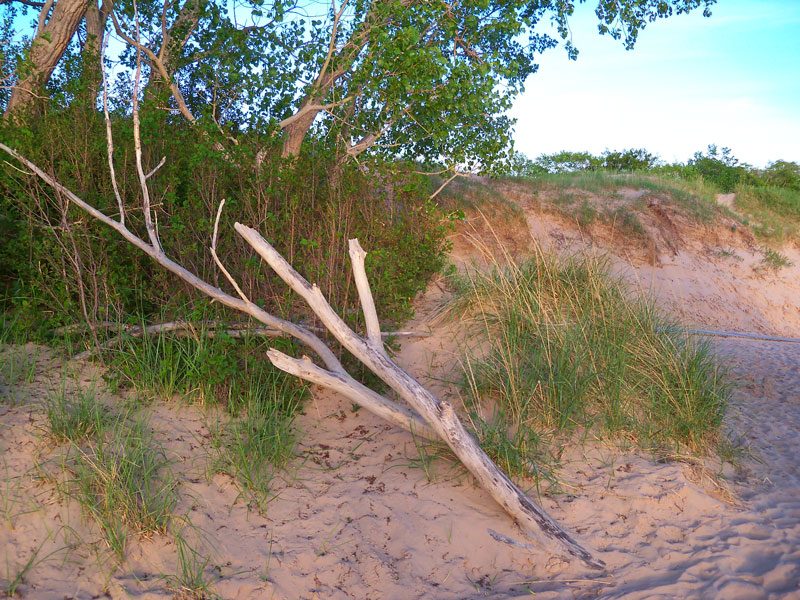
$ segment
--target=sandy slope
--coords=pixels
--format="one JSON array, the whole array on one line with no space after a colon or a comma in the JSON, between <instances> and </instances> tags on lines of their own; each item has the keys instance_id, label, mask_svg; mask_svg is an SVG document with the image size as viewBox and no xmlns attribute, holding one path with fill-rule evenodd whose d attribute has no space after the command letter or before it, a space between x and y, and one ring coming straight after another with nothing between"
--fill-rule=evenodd
<instances>
[{"instance_id":1,"label":"sandy slope","mask_svg":"<svg viewBox=\"0 0 800 600\"><path fill-rule=\"evenodd\" d=\"M737 409L728 417L728 427L748 439L761 462L747 460L742 471L724 470L739 501L733 502L699 469L685 463L655 464L649 458L589 444L568 455L564 470L566 495L541 500L547 511L597 552L610 568L606 574L590 573L528 543L495 503L457 467L446 462L426 460L412 438L332 394L316 390L300 421L305 459L280 481L264 516L247 507L229 477L206 477L210 417L193 407L153 406L153 425L183 478L179 510L194 526L183 530L209 560L207 572L217 578L210 588L224 598L511 598L518 597L559 598L800 598L800 345L725 339L714 343L736 380ZM128 547L128 563L118 567L104 551L96 530L39 475L53 469L58 453L42 436L41 403L63 380L64 366L45 350L29 347L39 360L35 382L18 388L19 405L0 404L0 449L5 476L0 485L0 581L12 577L38 547L39 558L18 589L24 598L171 598L174 594L164 576L176 574L176 548L171 538L136 539ZM761 257L750 241L726 234L693 233L677 224L680 243L643 251L624 249L614 260L616 270L651 287L687 324L800 336L798 266L775 274L753 271ZM444 382L457 356L451 330L430 320L441 290L433 284L410 328L432 327L433 336L404 342L398 360L442 394L451 393ZM527 207L526 217L540 243L561 250L607 251L614 241L600 232L580 233L554 216L540 214ZM457 240L457 258L471 258L468 244ZM97 373L86 367L78 379L85 386ZM744 260L715 252L720 243ZM521 253L530 239L516 238Z\"/></svg>"}]
</instances>

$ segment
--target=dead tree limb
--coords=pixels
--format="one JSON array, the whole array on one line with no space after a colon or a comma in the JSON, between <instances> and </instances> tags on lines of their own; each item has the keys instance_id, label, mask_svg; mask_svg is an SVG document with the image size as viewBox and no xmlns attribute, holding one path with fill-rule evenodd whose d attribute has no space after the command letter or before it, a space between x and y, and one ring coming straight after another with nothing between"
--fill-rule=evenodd
<instances>
[{"instance_id":1,"label":"dead tree limb","mask_svg":"<svg viewBox=\"0 0 800 600\"><path fill-rule=\"evenodd\" d=\"M326 344L309 329L270 314L255 304L233 296L201 279L168 257L160 247L156 248L139 237L119 221L113 219L86 202L30 161L0 141L0 148L15 158L53 188L57 193L62 194L71 202L97 219L115 230L127 241L138 248L162 266L196 289L223 305L246 314L269 328L274 329L305 344L318 356L329 371L352 384L349 393L345 394L347 398L395 425L424 437L430 429L425 421L407 409L375 393L367 394L362 391L363 386L348 374L336 356Z\"/></svg>"},{"instance_id":2,"label":"dead tree limb","mask_svg":"<svg viewBox=\"0 0 800 600\"><path fill-rule=\"evenodd\" d=\"M386 383L427 421L430 426L448 445L464 465L501 506L508 512L529 535L542 542L542 536L557 541L568 555L578 558L591 568L602 569L606 566L579 544L553 520L500 470L465 429L448 402L439 400L387 356L385 352L370 339L365 340L356 334L329 305L319 287L308 283L256 230L236 222L234 228L296 293L302 297L334 337L359 360ZM302 377L304 364L290 363L279 353L271 351L269 355L275 366ZM357 240L351 240L351 246L358 247L354 253L357 259L362 252ZM365 313L370 310L364 306Z\"/></svg>"},{"instance_id":3,"label":"dead tree limb","mask_svg":"<svg viewBox=\"0 0 800 600\"><path fill-rule=\"evenodd\" d=\"M249 300L216 255L217 227L222 208L218 212L210 252L240 297L235 297L201 279L166 255L160 240L157 222L152 216L147 181L142 162L138 123L138 88L141 71L141 47L137 46L136 76L134 80L133 114L137 172L142 192L146 231L149 243L125 226L123 201L117 197L120 208L119 220L113 219L82 199L32 162L1 142L0 147L52 187L55 192L110 227L165 268L214 300L248 315L269 328L303 342L319 356L326 368L316 365L307 357L295 359L273 349L267 355L276 367L299 377L336 390L368 410L396 425L430 439L442 438L464 465L501 506L514 518L524 531L539 541L555 540L559 545L559 551L579 559L592 568L603 569L605 564L579 544L553 520L499 469L462 425L451 405L436 398L409 374L392 361L383 347L379 324L364 266L364 252L357 240L350 240L350 253L367 329L366 339L356 334L330 306L318 286L309 283L255 230L237 222L233 227L290 287L303 298L335 338L359 360L393 389L411 408L403 407L367 388L350 376L330 348L310 330L272 315Z\"/></svg>"}]
</instances>

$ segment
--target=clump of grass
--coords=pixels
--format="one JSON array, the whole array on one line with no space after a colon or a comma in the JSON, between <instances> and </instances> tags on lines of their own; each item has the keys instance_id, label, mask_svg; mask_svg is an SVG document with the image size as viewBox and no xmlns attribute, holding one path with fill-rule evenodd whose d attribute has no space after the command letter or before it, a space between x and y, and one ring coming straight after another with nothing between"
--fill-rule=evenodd
<instances>
[{"instance_id":1,"label":"clump of grass","mask_svg":"<svg viewBox=\"0 0 800 600\"><path fill-rule=\"evenodd\" d=\"M295 455L296 437L294 417L302 402L306 388L299 385L295 379L273 370L271 379L263 381L249 389L238 416L224 425L215 441L218 457L214 468L230 475L238 481L243 492L259 510L263 510L270 497L270 487L276 472L284 468Z\"/></svg>"},{"instance_id":2,"label":"clump of grass","mask_svg":"<svg viewBox=\"0 0 800 600\"><path fill-rule=\"evenodd\" d=\"M718 258L723 259L729 258L736 261L741 262L744 260L734 249L730 248L721 248L714 250L713 255Z\"/></svg>"},{"instance_id":3,"label":"clump of grass","mask_svg":"<svg viewBox=\"0 0 800 600\"><path fill-rule=\"evenodd\" d=\"M638 216L632 211L626 207L621 206L613 210L606 212L605 219L610 222L613 228L626 235L639 238L647 238L648 235Z\"/></svg>"},{"instance_id":4,"label":"clump of grass","mask_svg":"<svg viewBox=\"0 0 800 600\"><path fill-rule=\"evenodd\" d=\"M784 267L792 266L793 264L786 256L779 252L769 248L765 248L763 257L760 264L761 267L767 269L777 272Z\"/></svg>"},{"instance_id":5,"label":"clump of grass","mask_svg":"<svg viewBox=\"0 0 800 600\"><path fill-rule=\"evenodd\" d=\"M175 592L175 598L181 600L208 600L221 597L210 588L219 577L219 572L209 568L211 557L210 553L205 551L205 544L192 544L187 538L185 532L186 526L175 532L175 539L177 551L177 566L175 575L165 576L167 586Z\"/></svg>"},{"instance_id":6,"label":"clump of grass","mask_svg":"<svg viewBox=\"0 0 800 600\"><path fill-rule=\"evenodd\" d=\"M468 313L474 328L465 352L463 385L465 402L482 445L493 458L516 475L530 475L530 463L549 465L558 461L558 441L579 431L663 454L703 453L712 449L720 438L719 429L730 393L706 345L684 337L645 300L631 298L624 284L609 275L606 263L596 258L564 260L542 254L526 262L495 268L492 273L474 272L457 283L457 298L451 309Z\"/></svg>"},{"instance_id":7,"label":"clump of grass","mask_svg":"<svg viewBox=\"0 0 800 600\"><path fill-rule=\"evenodd\" d=\"M172 401L175 397L204 405L221 405L234 415L247 399L273 383L277 371L266 358L266 351L272 346L291 354L294 348L291 341L253 336L235 338L218 329L212 333L200 327L186 336L180 337L166 333L153 336L136 337L125 335L118 349L112 352L109 357L113 363L111 384L115 388L134 388L142 399Z\"/></svg>"},{"instance_id":8,"label":"clump of grass","mask_svg":"<svg viewBox=\"0 0 800 600\"><path fill-rule=\"evenodd\" d=\"M75 445L66 465L72 476L61 489L80 504L84 512L99 525L105 541L120 561L124 559L125 548L129 534L150 535L167 531L177 499L176 481L169 471L169 462L162 446L155 440L146 420L140 415L128 417L122 415L96 431L90 443L84 446Z\"/></svg>"},{"instance_id":9,"label":"clump of grass","mask_svg":"<svg viewBox=\"0 0 800 600\"><path fill-rule=\"evenodd\" d=\"M74 394L69 394L63 384L57 393L50 396L46 414L49 435L58 443L70 441L77 444L94 437L103 431L105 423L110 419L105 406L99 401L94 388L80 389Z\"/></svg>"}]
</instances>

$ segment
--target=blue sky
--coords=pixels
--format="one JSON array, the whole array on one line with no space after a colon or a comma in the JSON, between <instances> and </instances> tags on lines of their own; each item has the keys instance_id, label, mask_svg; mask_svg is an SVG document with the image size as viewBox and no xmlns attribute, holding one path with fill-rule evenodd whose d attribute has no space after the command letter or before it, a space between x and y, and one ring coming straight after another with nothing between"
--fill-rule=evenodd
<instances>
[{"instance_id":1,"label":"blue sky","mask_svg":"<svg viewBox=\"0 0 800 600\"><path fill-rule=\"evenodd\" d=\"M759 167L778 159L800 162L800 0L719 0L706 20L699 11L650 24L640 35L635 50L625 51L620 42L598 34L593 2L577 6L571 25L573 42L581 51L577 61L569 61L563 48L552 49L541 57L539 72L531 77L511 113L518 120L515 134L516 148L534 159L538 154L569 150L587 150L597 154L604 150L643 147L669 161L686 161L698 150L704 150L709 143L730 147L738 159Z\"/></svg>"}]
</instances>

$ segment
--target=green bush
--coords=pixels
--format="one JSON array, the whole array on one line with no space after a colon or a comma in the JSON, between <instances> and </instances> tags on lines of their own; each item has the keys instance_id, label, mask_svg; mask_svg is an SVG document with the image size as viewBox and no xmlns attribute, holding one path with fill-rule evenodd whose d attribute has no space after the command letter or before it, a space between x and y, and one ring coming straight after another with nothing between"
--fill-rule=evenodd
<instances>
[{"instance_id":1,"label":"green bush","mask_svg":"<svg viewBox=\"0 0 800 600\"><path fill-rule=\"evenodd\" d=\"M308 318L307 310L289 296L284 285L231 228L235 220L257 228L303 275L320 286L336 309L352 323L358 322L358 301L350 270L347 239L357 236L366 250L377 254L366 262L380 316L390 321L408 317L412 299L442 263L446 247L447 221L427 199L427 179L403 173L397 164L370 164L363 169L344 163L322 143L309 144L307 152L292 163L280 158L278 139L253 136L237 146L220 149L211 133L171 122L159 111L141 113L145 170L151 169L165 156L166 163L148 182L165 252L202 278L235 293L213 262L208 250L217 206L226 198L218 245L220 255L249 297L283 316ZM40 181L12 168L0 172L0 224L6 230L0 256L0 283L4 304L0 310L13 310L26 325L42 329L88 319L92 321L150 320L163 312L172 317L188 303L203 304L199 294L160 267L109 228L96 222ZM104 121L97 111L72 108L48 112L25 130L1 123L3 138L84 199L115 218L119 211L109 177ZM113 115L115 169L129 228L145 238L129 115ZM257 150L266 156L259 169L254 166Z\"/></svg>"}]
</instances>

